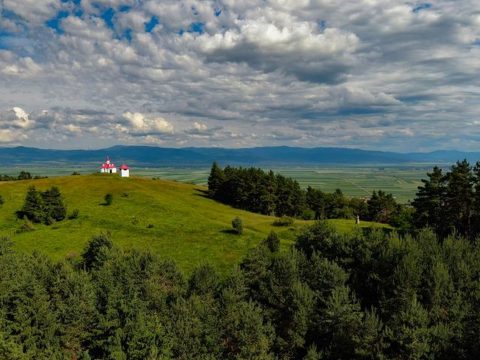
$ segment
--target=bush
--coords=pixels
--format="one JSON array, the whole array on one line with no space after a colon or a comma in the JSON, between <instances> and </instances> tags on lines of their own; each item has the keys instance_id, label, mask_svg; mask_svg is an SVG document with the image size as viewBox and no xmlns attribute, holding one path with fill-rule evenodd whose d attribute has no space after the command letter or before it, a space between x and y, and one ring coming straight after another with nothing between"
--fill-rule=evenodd
<instances>
[{"instance_id":1,"label":"bush","mask_svg":"<svg viewBox=\"0 0 480 360\"><path fill-rule=\"evenodd\" d=\"M273 230L263 242L272 253L277 252L279 251L280 245L280 240L278 236Z\"/></svg>"},{"instance_id":2,"label":"bush","mask_svg":"<svg viewBox=\"0 0 480 360\"><path fill-rule=\"evenodd\" d=\"M152 224L148 224L147 227L148 228L150 229L154 227L154 225Z\"/></svg>"},{"instance_id":3,"label":"bush","mask_svg":"<svg viewBox=\"0 0 480 360\"><path fill-rule=\"evenodd\" d=\"M111 193L107 193L104 198L105 204L106 205L108 206L112 204L113 200L113 195Z\"/></svg>"},{"instance_id":4,"label":"bush","mask_svg":"<svg viewBox=\"0 0 480 360\"><path fill-rule=\"evenodd\" d=\"M74 173L73 171L71 175L76 176L76 175L80 175L80 173L76 171L74 171Z\"/></svg>"},{"instance_id":5,"label":"bush","mask_svg":"<svg viewBox=\"0 0 480 360\"><path fill-rule=\"evenodd\" d=\"M235 217L232 221L232 226L233 230L236 234L241 235L243 232L243 222L241 218L237 217Z\"/></svg>"},{"instance_id":6,"label":"bush","mask_svg":"<svg viewBox=\"0 0 480 360\"><path fill-rule=\"evenodd\" d=\"M22 224L19 229L15 230L17 234L21 233L34 231L34 226L32 222L27 218L25 216L25 218Z\"/></svg>"},{"instance_id":7,"label":"bush","mask_svg":"<svg viewBox=\"0 0 480 360\"><path fill-rule=\"evenodd\" d=\"M293 225L295 220L291 217L283 216L277 219L273 222L273 226L291 226Z\"/></svg>"},{"instance_id":8,"label":"bush","mask_svg":"<svg viewBox=\"0 0 480 360\"><path fill-rule=\"evenodd\" d=\"M70 214L68 218L71 220L76 219L77 219L79 215L79 211L78 209L74 209L71 214Z\"/></svg>"},{"instance_id":9,"label":"bush","mask_svg":"<svg viewBox=\"0 0 480 360\"><path fill-rule=\"evenodd\" d=\"M4 199L2 195L0 195L0 206L4 204Z\"/></svg>"}]
</instances>

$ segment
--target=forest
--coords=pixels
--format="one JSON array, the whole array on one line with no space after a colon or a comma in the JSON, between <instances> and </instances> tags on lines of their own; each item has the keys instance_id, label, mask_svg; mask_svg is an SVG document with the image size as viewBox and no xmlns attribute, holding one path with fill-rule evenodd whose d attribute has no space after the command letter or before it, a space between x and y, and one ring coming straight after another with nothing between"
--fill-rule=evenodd
<instances>
[{"instance_id":1,"label":"forest","mask_svg":"<svg viewBox=\"0 0 480 360\"><path fill-rule=\"evenodd\" d=\"M480 356L478 337L480 333L480 252L477 243L458 236L448 236L441 242L431 230L423 230L414 238L374 231L365 234L360 231L341 236L325 223L317 222L298 236L294 246L287 251L279 251L279 238L273 233L249 252L237 267L224 277L207 264L198 267L186 278L172 261L161 259L149 252L123 251L115 247L107 234L94 237L85 248L81 257L55 262L37 252L29 255L15 253L7 238L0 242L0 359L305 359L415 359L424 358L447 359L472 359Z\"/></svg>"},{"instance_id":2,"label":"forest","mask_svg":"<svg viewBox=\"0 0 480 360\"><path fill-rule=\"evenodd\" d=\"M467 160L457 161L447 172L436 166L422 181L414 200L406 204L399 204L392 195L380 190L374 191L370 197L362 198L346 197L339 188L333 194L309 187L305 190L301 189L297 181L272 172L268 172L255 168L235 168L228 166L223 169L213 162L208 182L209 196L216 200L241 209L277 216L290 216L305 219L320 219L353 218L359 215L360 219L390 224L404 233L411 233L429 226L441 239L453 233L458 233L470 239L475 238L480 231L480 161L472 167Z\"/></svg>"}]
</instances>

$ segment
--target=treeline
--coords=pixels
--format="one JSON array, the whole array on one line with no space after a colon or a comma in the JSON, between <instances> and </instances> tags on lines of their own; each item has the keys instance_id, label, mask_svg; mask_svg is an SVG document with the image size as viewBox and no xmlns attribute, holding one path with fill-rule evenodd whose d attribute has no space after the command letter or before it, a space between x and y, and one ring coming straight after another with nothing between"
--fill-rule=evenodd
<instances>
[{"instance_id":1,"label":"treeline","mask_svg":"<svg viewBox=\"0 0 480 360\"><path fill-rule=\"evenodd\" d=\"M415 215L414 222L417 227L423 227L428 226L434 229L439 236L444 237L454 232L458 233L470 238L475 238L480 232L480 161L473 168L466 160L457 162L449 171L444 173L440 168L434 167L431 173L427 173L427 179L423 180L413 204L415 211Z\"/></svg>"},{"instance_id":2,"label":"treeline","mask_svg":"<svg viewBox=\"0 0 480 360\"><path fill-rule=\"evenodd\" d=\"M208 265L199 266L186 278L171 261L161 260L148 252L125 252L115 247L107 235L97 236L88 244L80 257L56 263L37 253L29 255L15 253L7 239L0 240L0 356L4 359L359 359L476 359L480 357L480 249L476 244L460 237L449 237L440 242L431 231L422 231L416 239L378 232L339 235L321 222L303 232L289 251L279 251L279 241L274 233L250 252L238 267L223 277Z\"/></svg>"},{"instance_id":3,"label":"treeline","mask_svg":"<svg viewBox=\"0 0 480 360\"><path fill-rule=\"evenodd\" d=\"M11 181L22 180L39 179L46 178L46 177L35 175L37 176L32 176L30 172L22 171L21 171L18 176L14 176L2 174L0 174L0 181Z\"/></svg>"},{"instance_id":4,"label":"treeline","mask_svg":"<svg viewBox=\"0 0 480 360\"><path fill-rule=\"evenodd\" d=\"M271 171L267 172L257 168L236 168L228 166L222 169L214 162L208 180L209 196L218 201L242 209L268 215L297 217L307 220L311 219L354 218L358 216L363 220L369 220L391 224L395 226L408 227L411 210L397 203L393 196L382 191L374 191L369 199L362 199L346 197L339 189L332 193L326 193L308 186L306 191L302 189L296 180L275 173Z\"/></svg>"}]
</instances>

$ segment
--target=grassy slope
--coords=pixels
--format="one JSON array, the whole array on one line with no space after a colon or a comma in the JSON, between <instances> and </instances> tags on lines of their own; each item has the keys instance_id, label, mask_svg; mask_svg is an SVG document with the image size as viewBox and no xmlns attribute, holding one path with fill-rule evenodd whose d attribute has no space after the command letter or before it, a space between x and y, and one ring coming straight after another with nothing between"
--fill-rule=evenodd
<instances>
[{"instance_id":1,"label":"grassy slope","mask_svg":"<svg viewBox=\"0 0 480 360\"><path fill-rule=\"evenodd\" d=\"M247 249L256 245L273 229L281 236L283 247L291 244L296 234L307 222L297 221L292 228L276 228L272 226L273 218L236 209L214 202L203 195L205 187L174 182L133 177L126 179L110 175L89 175L61 177L28 181L0 182L0 194L5 198L5 203L0 209L0 234L10 236L20 251L40 250L56 259L80 254L86 243L93 235L110 230L114 244L124 248L148 248L165 258L174 258L182 269L188 272L199 263L209 262L224 270L240 259L245 253ZM15 211L21 208L27 187L33 184L41 191L53 185L59 187L65 198L70 213L75 208L79 208L80 214L79 219L63 221L52 226L36 225L33 232L15 233L23 221L16 219ZM241 237L227 232L231 227L231 219L237 215L243 219L245 231ZM339 230L347 231L355 226L351 220L331 220ZM112 206L103 206L103 196L109 192L113 194L114 200ZM362 226L373 225L363 221ZM146 228L151 223L154 228Z\"/></svg>"}]
</instances>

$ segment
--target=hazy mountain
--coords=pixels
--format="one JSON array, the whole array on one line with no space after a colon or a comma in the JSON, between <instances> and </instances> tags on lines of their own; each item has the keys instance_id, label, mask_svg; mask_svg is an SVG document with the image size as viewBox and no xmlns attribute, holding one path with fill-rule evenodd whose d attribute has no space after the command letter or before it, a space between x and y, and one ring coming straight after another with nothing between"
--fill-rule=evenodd
<instances>
[{"instance_id":1,"label":"hazy mountain","mask_svg":"<svg viewBox=\"0 0 480 360\"><path fill-rule=\"evenodd\" d=\"M358 165L389 165L415 163L435 163L448 164L465 158L473 163L480 159L480 152L442 151L437 151L425 153L400 153L341 148L264 147L232 149L220 148L167 148L144 146L115 146L110 148L93 150L56 150L22 147L0 148L0 166L23 165L47 163L60 165L66 163L71 165L82 164L101 163L107 155L116 163L124 162L132 165L155 166L206 166L217 160L220 164L249 165Z\"/></svg>"}]
</instances>

